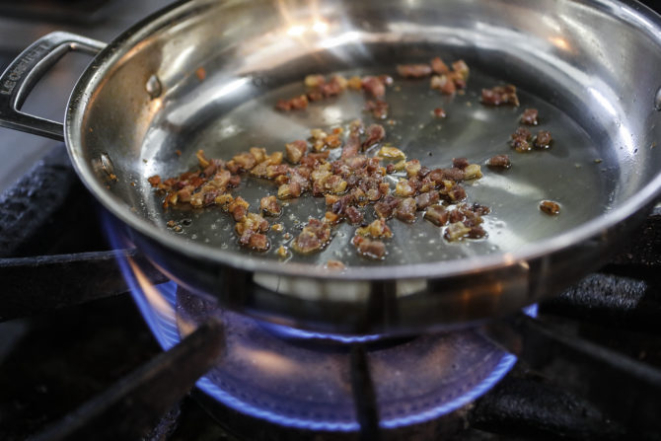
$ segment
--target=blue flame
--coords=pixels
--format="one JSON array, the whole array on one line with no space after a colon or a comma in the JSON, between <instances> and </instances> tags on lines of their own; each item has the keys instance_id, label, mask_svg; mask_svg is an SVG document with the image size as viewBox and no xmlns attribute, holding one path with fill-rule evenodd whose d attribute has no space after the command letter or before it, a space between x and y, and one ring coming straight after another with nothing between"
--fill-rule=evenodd
<instances>
[{"instance_id":1,"label":"blue flame","mask_svg":"<svg viewBox=\"0 0 661 441\"><path fill-rule=\"evenodd\" d=\"M132 292L133 297L145 320L163 349L167 350L180 342L180 336L176 320L177 285L172 281L154 287L169 307L156 308L150 304L148 297L142 289L127 259L122 253L118 253L118 263ZM247 415L268 421L275 424L304 430L338 432L352 432L357 431L361 428L357 422L337 422L306 418L297 418L288 416L250 404L236 397L204 376L195 384L203 391L225 405ZM475 400L487 392L509 372L517 361L516 355L504 354L489 375L468 391L452 400L413 414L381 420L379 425L386 430L425 422L450 413ZM330 340L342 343L363 343L378 340L380 335L354 336L346 336L318 333L299 330L280 325L270 324L262 325L284 337L312 340ZM104 222L109 239L114 248L121 249L126 246L116 236L108 216L103 217ZM524 309L525 313L532 317L537 317L537 305L532 305Z\"/></svg>"}]
</instances>

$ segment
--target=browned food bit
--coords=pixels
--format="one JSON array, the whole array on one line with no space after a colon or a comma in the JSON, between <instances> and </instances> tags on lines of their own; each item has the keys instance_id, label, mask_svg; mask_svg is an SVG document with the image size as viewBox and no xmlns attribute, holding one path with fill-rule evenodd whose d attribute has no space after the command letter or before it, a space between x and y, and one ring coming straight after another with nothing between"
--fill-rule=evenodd
<instances>
[{"instance_id":1,"label":"browned food bit","mask_svg":"<svg viewBox=\"0 0 661 441\"><path fill-rule=\"evenodd\" d=\"M345 209L344 213L347 218L351 224L356 225L363 223L364 218L364 213L353 206L349 206Z\"/></svg>"},{"instance_id":2,"label":"browned food bit","mask_svg":"<svg viewBox=\"0 0 661 441\"><path fill-rule=\"evenodd\" d=\"M416 221L416 216L417 206L415 198L404 198L395 210L394 214L396 218L402 221L410 223Z\"/></svg>"},{"instance_id":3,"label":"browned food bit","mask_svg":"<svg viewBox=\"0 0 661 441\"><path fill-rule=\"evenodd\" d=\"M431 67L434 73L441 75L444 74L448 74L450 71L449 67L444 63L440 57L435 57L435 58L431 60Z\"/></svg>"},{"instance_id":4,"label":"browned food bit","mask_svg":"<svg viewBox=\"0 0 661 441\"><path fill-rule=\"evenodd\" d=\"M469 76L470 70L468 66L464 60L459 60L452 63L452 67L455 74L457 74L459 78L464 81L467 81ZM457 82L457 80L454 81ZM465 87L465 82L464 85Z\"/></svg>"},{"instance_id":5,"label":"browned food bit","mask_svg":"<svg viewBox=\"0 0 661 441\"><path fill-rule=\"evenodd\" d=\"M321 250L330 241L331 233L331 226L317 219L310 219L307 225L303 229L300 234L296 237L292 243L292 248L297 252L301 254L307 254Z\"/></svg>"},{"instance_id":6,"label":"browned food bit","mask_svg":"<svg viewBox=\"0 0 661 441\"><path fill-rule=\"evenodd\" d=\"M479 239L483 238L487 236L487 232L486 231L482 226L478 225L470 227L470 230L466 236L467 237L471 239Z\"/></svg>"},{"instance_id":7,"label":"browned food bit","mask_svg":"<svg viewBox=\"0 0 661 441\"><path fill-rule=\"evenodd\" d=\"M372 76L367 76L362 79L362 87L365 92L369 95L377 99L381 99L385 97L385 93L386 91L384 82L380 78Z\"/></svg>"},{"instance_id":8,"label":"browned food bit","mask_svg":"<svg viewBox=\"0 0 661 441\"><path fill-rule=\"evenodd\" d=\"M268 251L270 248L270 242L266 235L260 233L256 233L248 230L239 238L239 243L243 246L257 251L264 252Z\"/></svg>"},{"instance_id":9,"label":"browned food bit","mask_svg":"<svg viewBox=\"0 0 661 441\"><path fill-rule=\"evenodd\" d=\"M278 199L292 199L300 197L302 193L302 187L300 183L295 181L294 181L281 185L278 189L278 196L277 194Z\"/></svg>"},{"instance_id":10,"label":"browned food bit","mask_svg":"<svg viewBox=\"0 0 661 441\"><path fill-rule=\"evenodd\" d=\"M477 164L469 164L464 170L465 176L464 174L464 179L466 180L479 179L483 177L483 175L481 171L481 166Z\"/></svg>"},{"instance_id":11,"label":"browned food bit","mask_svg":"<svg viewBox=\"0 0 661 441\"><path fill-rule=\"evenodd\" d=\"M511 166L511 161L508 155L500 154L501 155L496 155L489 159L487 165L492 168L496 168L509 169Z\"/></svg>"},{"instance_id":12,"label":"browned food bit","mask_svg":"<svg viewBox=\"0 0 661 441\"><path fill-rule=\"evenodd\" d=\"M471 205L470 210L474 213L480 216L486 215L490 213L491 211L492 210L488 207L477 203L475 203Z\"/></svg>"},{"instance_id":13,"label":"browned food bit","mask_svg":"<svg viewBox=\"0 0 661 441\"><path fill-rule=\"evenodd\" d=\"M385 130L382 125L376 124L372 124L366 129L367 139L362 143L362 147L365 148L369 147L383 140L386 134Z\"/></svg>"},{"instance_id":14,"label":"browned food bit","mask_svg":"<svg viewBox=\"0 0 661 441\"><path fill-rule=\"evenodd\" d=\"M356 247L359 254L364 257L376 260L381 260L385 257L386 253L385 245L382 241L370 239L362 236L356 235L352 240L352 244Z\"/></svg>"},{"instance_id":15,"label":"browned food bit","mask_svg":"<svg viewBox=\"0 0 661 441\"><path fill-rule=\"evenodd\" d=\"M276 109L283 111L299 110L307 108L308 104L308 97L305 95L301 95L287 100L282 99L278 101L276 105Z\"/></svg>"},{"instance_id":16,"label":"browned food bit","mask_svg":"<svg viewBox=\"0 0 661 441\"><path fill-rule=\"evenodd\" d=\"M365 110L371 112L374 117L378 119L386 119L388 115L389 105L384 101L376 99L378 100L368 100L365 106Z\"/></svg>"},{"instance_id":17,"label":"browned food bit","mask_svg":"<svg viewBox=\"0 0 661 441\"><path fill-rule=\"evenodd\" d=\"M286 258L288 255L288 249L284 245L280 245L276 252L280 258Z\"/></svg>"},{"instance_id":18,"label":"browned food bit","mask_svg":"<svg viewBox=\"0 0 661 441\"><path fill-rule=\"evenodd\" d=\"M438 203L440 199L438 191L429 191L419 195L415 197L416 204L418 210L422 210L426 208L431 205Z\"/></svg>"},{"instance_id":19,"label":"browned food bit","mask_svg":"<svg viewBox=\"0 0 661 441\"><path fill-rule=\"evenodd\" d=\"M441 108L435 108L433 111L433 115L437 118L438 118L442 119L447 117L445 110Z\"/></svg>"},{"instance_id":20,"label":"browned food bit","mask_svg":"<svg viewBox=\"0 0 661 441\"><path fill-rule=\"evenodd\" d=\"M429 76L432 72L432 67L427 64L411 64L407 65L397 65L397 71L399 75L405 78L420 78Z\"/></svg>"},{"instance_id":21,"label":"browned food bit","mask_svg":"<svg viewBox=\"0 0 661 441\"><path fill-rule=\"evenodd\" d=\"M286 144L285 147L287 156L287 160L293 164L298 164L303 156L307 151L307 145L306 141L302 140L297 140Z\"/></svg>"},{"instance_id":22,"label":"browned food bit","mask_svg":"<svg viewBox=\"0 0 661 441\"><path fill-rule=\"evenodd\" d=\"M381 201L377 202L374 207L376 213L379 217L384 219L388 219L392 217L396 208L398 207L402 200L390 195L389 195L384 197Z\"/></svg>"},{"instance_id":23,"label":"browned food bit","mask_svg":"<svg viewBox=\"0 0 661 441\"><path fill-rule=\"evenodd\" d=\"M433 205L428 207L424 214L424 218L428 220L434 224L438 226L444 226L448 224L449 220L450 213L444 206L440 205Z\"/></svg>"},{"instance_id":24,"label":"browned food bit","mask_svg":"<svg viewBox=\"0 0 661 441\"><path fill-rule=\"evenodd\" d=\"M545 149L549 148L553 140L551 135L550 132L546 131L539 131L536 137L535 138L533 143L536 148Z\"/></svg>"},{"instance_id":25,"label":"browned food bit","mask_svg":"<svg viewBox=\"0 0 661 441\"><path fill-rule=\"evenodd\" d=\"M270 226L268 222L261 216L255 213L248 213L235 224L235 230L240 237L248 230L255 232L264 233L268 232Z\"/></svg>"},{"instance_id":26,"label":"browned food bit","mask_svg":"<svg viewBox=\"0 0 661 441\"><path fill-rule=\"evenodd\" d=\"M439 90L442 94L447 95L453 95L456 91L456 85L454 81L447 75L441 75L439 76L433 76L431 79L430 86L432 89Z\"/></svg>"},{"instance_id":27,"label":"browned food bit","mask_svg":"<svg viewBox=\"0 0 661 441\"><path fill-rule=\"evenodd\" d=\"M512 85L507 85L505 86L497 86L491 89L482 89L482 104L493 106L508 105L519 106L519 100L516 91L516 87Z\"/></svg>"},{"instance_id":28,"label":"browned food bit","mask_svg":"<svg viewBox=\"0 0 661 441\"><path fill-rule=\"evenodd\" d=\"M281 206L279 205L275 196L269 196L263 197L260 201L260 207L263 213L268 216L278 216L281 214L282 210Z\"/></svg>"},{"instance_id":29,"label":"browned food bit","mask_svg":"<svg viewBox=\"0 0 661 441\"><path fill-rule=\"evenodd\" d=\"M367 237L376 238L392 238L392 232L386 223L385 219L377 219L367 226L365 227L359 228L356 230L356 234Z\"/></svg>"},{"instance_id":30,"label":"browned food bit","mask_svg":"<svg viewBox=\"0 0 661 441\"><path fill-rule=\"evenodd\" d=\"M356 90L360 90L362 87L362 79L358 76L353 76L348 80L347 85L350 88Z\"/></svg>"},{"instance_id":31,"label":"browned food bit","mask_svg":"<svg viewBox=\"0 0 661 441\"><path fill-rule=\"evenodd\" d=\"M511 135L512 141L512 147L518 152L526 152L531 150L532 146L530 145L530 141L532 137L531 133L526 128L520 127Z\"/></svg>"},{"instance_id":32,"label":"browned food bit","mask_svg":"<svg viewBox=\"0 0 661 441\"><path fill-rule=\"evenodd\" d=\"M404 168L407 172L407 176L411 178L417 176L421 169L421 165L419 160L415 159L410 161L409 161L404 164Z\"/></svg>"},{"instance_id":33,"label":"browned food bit","mask_svg":"<svg viewBox=\"0 0 661 441\"><path fill-rule=\"evenodd\" d=\"M344 159L351 158L357 155L360 149L361 143L359 135L356 133L351 133L344 146L342 150L341 158Z\"/></svg>"},{"instance_id":34,"label":"browned food bit","mask_svg":"<svg viewBox=\"0 0 661 441\"><path fill-rule=\"evenodd\" d=\"M457 182L461 181L465 179L465 171L457 168L451 168L449 169L443 169L442 171L444 180L448 180L452 181Z\"/></svg>"},{"instance_id":35,"label":"browned food bit","mask_svg":"<svg viewBox=\"0 0 661 441\"><path fill-rule=\"evenodd\" d=\"M330 211L329 211L325 213L324 218L324 222L325 222L329 224L334 225L340 222L341 221L341 217L337 214Z\"/></svg>"},{"instance_id":36,"label":"browned food bit","mask_svg":"<svg viewBox=\"0 0 661 441\"><path fill-rule=\"evenodd\" d=\"M538 124L538 112L536 109L528 108L530 109L525 109L525 110L521 117L520 121L522 124L534 126Z\"/></svg>"},{"instance_id":37,"label":"browned food bit","mask_svg":"<svg viewBox=\"0 0 661 441\"><path fill-rule=\"evenodd\" d=\"M231 202L229 203L228 210L229 212L237 222L243 219L246 215L248 211L249 206L248 202L243 199L243 198L239 196Z\"/></svg>"},{"instance_id":38,"label":"browned food bit","mask_svg":"<svg viewBox=\"0 0 661 441\"><path fill-rule=\"evenodd\" d=\"M415 195L416 191L416 187L413 183L412 180L400 179L396 185L395 191L395 195L402 197L407 197Z\"/></svg>"},{"instance_id":39,"label":"browned food bit","mask_svg":"<svg viewBox=\"0 0 661 441\"><path fill-rule=\"evenodd\" d=\"M541 211L549 215L558 215L560 212L560 205L557 203L549 200L545 200L540 203L539 207Z\"/></svg>"},{"instance_id":40,"label":"browned food bit","mask_svg":"<svg viewBox=\"0 0 661 441\"><path fill-rule=\"evenodd\" d=\"M470 164L467 158L453 158L452 163L453 163L453 167L461 170L465 170L468 166Z\"/></svg>"},{"instance_id":41,"label":"browned food bit","mask_svg":"<svg viewBox=\"0 0 661 441\"><path fill-rule=\"evenodd\" d=\"M205 67L199 67L196 71L196 75L199 80L202 81L206 78L206 70L203 68Z\"/></svg>"},{"instance_id":42,"label":"browned food bit","mask_svg":"<svg viewBox=\"0 0 661 441\"><path fill-rule=\"evenodd\" d=\"M466 226L465 226L463 222L456 222L450 224L445 231L444 236L447 240L451 242L463 239L464 237L468 236L472 229Z\"/></svg>"},{"instance_id":43,"label":"browned food bit","mask_svg":"<svg viewBox=\"0 0 661 441\"><path fill-rule=\"evenodd\" d=\"M159 175L155 175L153 176L148 178L148 182L150 183L152 187L159 187L157 186L161 183L161 179Z\"/></svg>"}]
</instances>

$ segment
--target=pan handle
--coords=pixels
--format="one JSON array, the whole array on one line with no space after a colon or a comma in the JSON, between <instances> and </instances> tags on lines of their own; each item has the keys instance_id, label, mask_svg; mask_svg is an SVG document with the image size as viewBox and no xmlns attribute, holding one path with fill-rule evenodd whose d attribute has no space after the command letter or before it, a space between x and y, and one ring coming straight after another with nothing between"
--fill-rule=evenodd
<instances>
[{"instance_id":1,"label":"pan handle","mask_svg":"<svg viewBox=\"0 0 661 441\"><path fill-rule=\"evenodd\" d=\"M92 39L65 32L53 32L42 37L27 48L9 65L0 78L0 126L34 134L62 141L64 137L64 129L61 123L25 113L19 111L30 92L47 71L61 58L70 51L78 51L94 56L104 48L106 44Z\"/></svg>"}]
</instances>

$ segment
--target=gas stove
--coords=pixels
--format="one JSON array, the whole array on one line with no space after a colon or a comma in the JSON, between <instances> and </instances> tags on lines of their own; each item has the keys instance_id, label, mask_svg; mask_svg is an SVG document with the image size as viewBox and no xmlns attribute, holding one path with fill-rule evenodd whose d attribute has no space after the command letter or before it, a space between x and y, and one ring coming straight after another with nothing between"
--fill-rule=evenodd
<instances>
[{"instance_id":1,"label":"gas stove","mask_svg":"<svg viewBox=\"0 0 661 441\"><path fill-rule=\"evenodd\" d=\"M6 144L0 167L0 271L5 305L0 316L0 439L69 439L228 440L291 439L431 440L622 439L661 439L659 424L644 411L658 402L656 391L661 389L661 286L656 275L661 265L661 209L655 209L628 248L603 268L552 300L528 309L517 325L538 337L535 348L518 348L526 353L525 363L494 344L489 333L508 332L498 329L394 338L379 335L345 336L307 332L259 321L223 309L175 285L113 234L112 220L88 195L71 167L63 145L0 128L0 143ZM106 41L162 2L110 2L90 7L88 17L67 22L59 12L30 18L14 10L0 19L0 32L22 29L11 46L2 38L0 68L39 35L61 28ZM60 62L49 83L34 92L32 106L51 119L61 114L65 98L51 100L50 91L66 91L79 71ZM544 336L547 328L558 332L555 337ZM587 369L592 381L581 381ZM21 154L9 149L20 144Z\"/></svg>"}]
</instances>

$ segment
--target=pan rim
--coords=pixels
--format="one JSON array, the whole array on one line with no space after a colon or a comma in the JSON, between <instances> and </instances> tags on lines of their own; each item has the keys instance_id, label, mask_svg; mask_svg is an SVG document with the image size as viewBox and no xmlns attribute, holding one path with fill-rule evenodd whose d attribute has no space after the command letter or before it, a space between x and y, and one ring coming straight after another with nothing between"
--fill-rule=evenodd
<instances>
[{"instance_id":1,"label":"pan rim","mask_svg":"<svg viewBox=\"0 0 661 441\"><path fill-rule=\"evenodd\" d=\"M543 258L585 242L601 235L652 204L661 192L661 170L634 196L613 209L558 235L530 243L514 251L445 261L411 264L368 266L352 266L340 271L330 271L317 264L310 264L262 259L238 252L224 250L188 240L157 227L137 214L122 206L123 202L108 191L98 179L89 163L83 159L81 132L82 120L89 98L99 85L107 71L127 52L146 35L167 24L169 14L178 12L180 8L199 7L203 8L213 4L214 0L181 0L142 20L115 39L96 57L83 73L73 89L66 111L64 129L65 142L75 170L87 188L105 208L127 226L144 236L177 253L189 258L252 272L267 273L291 277L348 281L431 279L458 277L488 271L493 271ZM617 18L633 22L661 47L661 18L652 10L635 0L623 0L616 3L612 0L590 0L581 2L588 6L629 9L626 15Z\"/></svg>"}]
</instances>

